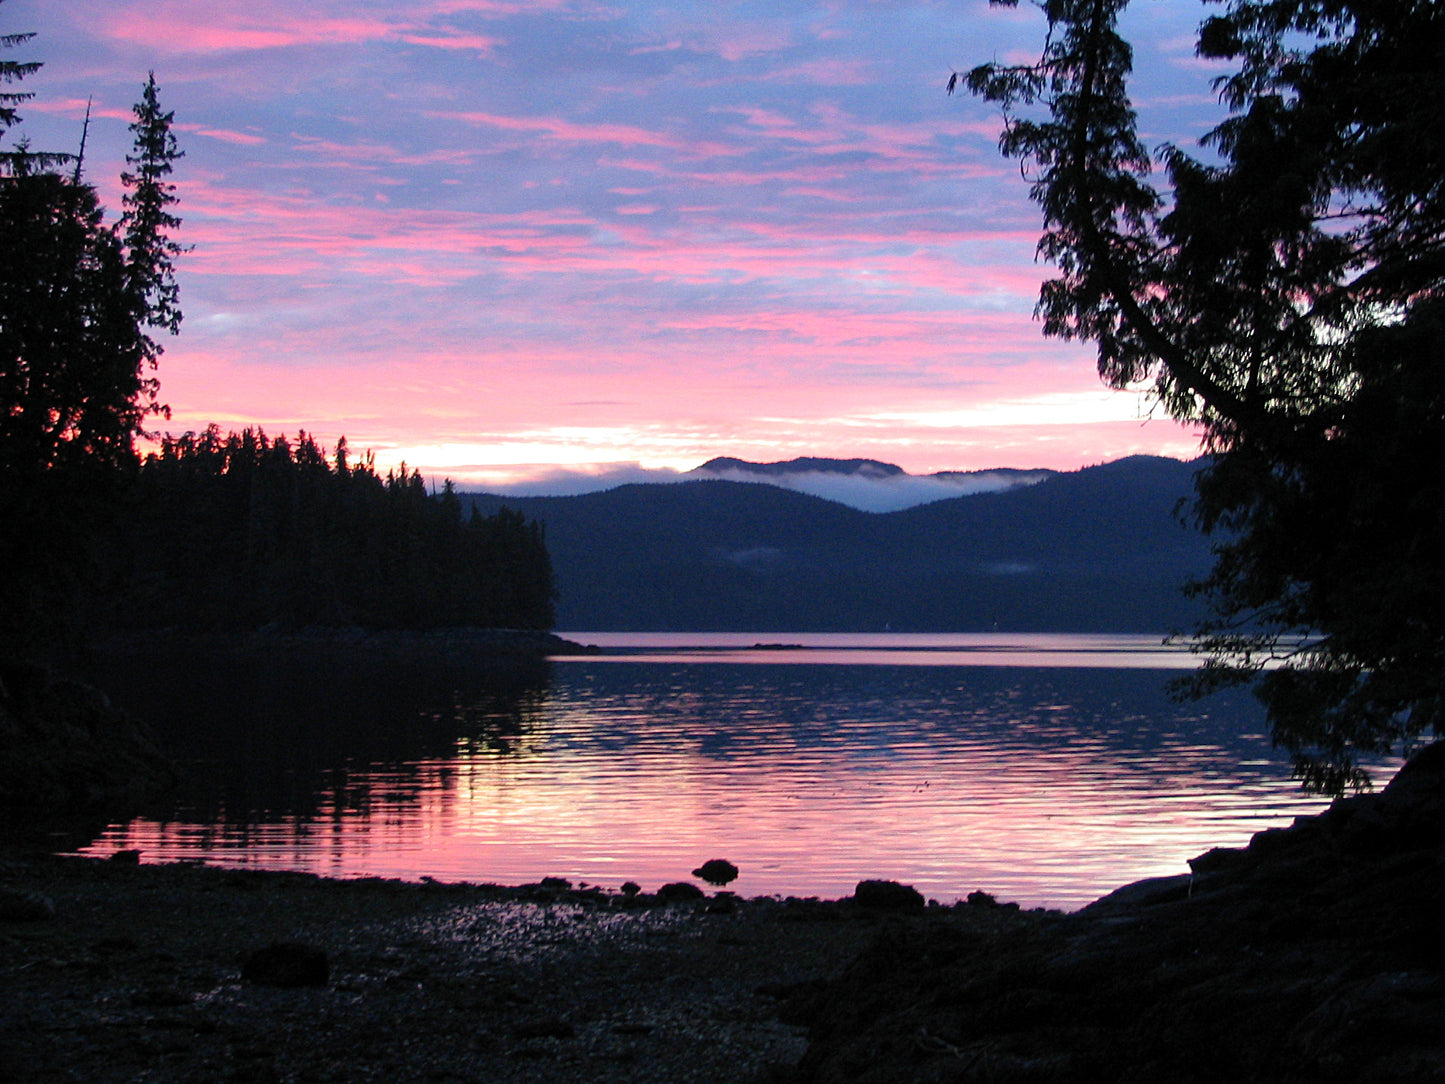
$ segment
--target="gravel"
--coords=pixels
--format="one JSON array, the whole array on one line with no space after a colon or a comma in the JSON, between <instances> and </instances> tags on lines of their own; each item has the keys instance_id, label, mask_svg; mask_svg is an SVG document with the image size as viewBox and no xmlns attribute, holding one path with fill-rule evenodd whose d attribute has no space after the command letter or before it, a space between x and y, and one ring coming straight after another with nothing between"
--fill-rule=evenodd
<instances>
[{"instance_id":1,"label":"gravel","mask_svg":"<svg viewBox=\"0 0 1445 1084\"><path fill-rule=\"evenodd\" d=\"M558 885L503 888L381 880L340 881L298 874L11 854L0 858L0 897L16 901L13 913L0 909L0 1081L714 1081L784 1079L805 1050L805 1030L787 1020L884 929L970 920L964 909L920 908L907 915L810 900L738 900L724 893L694 901L662 903ZM310 955L298 974L312 974L299 985L268 985L242 977L248 961L275 944ZM309 985L320 949L324 985Z\"/></svg>"}]
</instances>

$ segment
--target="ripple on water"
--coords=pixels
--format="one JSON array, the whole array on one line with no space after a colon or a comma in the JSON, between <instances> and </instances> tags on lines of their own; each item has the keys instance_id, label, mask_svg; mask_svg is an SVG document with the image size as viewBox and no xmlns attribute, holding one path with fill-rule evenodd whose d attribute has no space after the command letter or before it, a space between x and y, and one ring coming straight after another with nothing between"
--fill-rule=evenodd
<instances>
[{"instance_id":1,"label":"ripple on water","mask_svg":"<svg viewBox=\"0 0 1445 1084\"><path fill-rule=\"evenodd\" d=\"M1136 668L1146 650L1125 644L1123 669L1103 668L1109 642L1050 637L1040 649L1050 666L941 665L776 661L777 651L731 665L628 659L555 661L545 687L503 694L467 685L468 674L409 684L400 675L345 671L334 689L311 669L274 691L267 671L248 675L254 696L179 686L186 674L166 672L157 687L176 697L174 731L209 762L200 784L165 815L111 826L89 851L142 850L147 861L188 859L327 874L523 884L553 875L615 889L627 879L655 888L718 856L739 865L738 894L842 897L864 878L896 878L945 903L979 889L1029 905L1076 907L1129 880L1185 871L1184 860L1215 846L1240 846L1255 832L1324 806L1299 792L1262 729L1259 707L1246 694L1179 706L1164 694L1167 671ZM1055 666L1073 651L1092 654L1091 668ZM498 919L498 928L541 919ZM985 647L1018 649L1013 637Z\"/></svg>"}]
</instances>

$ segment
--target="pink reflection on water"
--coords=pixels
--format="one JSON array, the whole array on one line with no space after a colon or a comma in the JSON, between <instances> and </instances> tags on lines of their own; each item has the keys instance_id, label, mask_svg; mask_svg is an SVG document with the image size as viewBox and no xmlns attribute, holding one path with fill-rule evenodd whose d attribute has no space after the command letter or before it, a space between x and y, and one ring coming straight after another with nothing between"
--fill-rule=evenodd
<instances>
[{"instance_id":1,"label":"pink reflection on water","mask_svg":"<svg viewBox=\"0 0 1445 1084\"><path fill-rule=\"evenodd\" d=\"M1074 907L1140 877L1186 872L1184 859L1218 844L1243 844L1252 832L1322 806L1284 785L1209 782L1183 768L1158 781L1078 747L1005 769L987 758L961 765L919 755L892 769L855 770L842 752L805 764L780 756L729 769L687 752L614 767L550 762L529 767L483 756L418 764L403 782L363 773L352 781L370 792L359 808L335 801L310 823L292 819L240 829L137 820L104 836L93 852L139 847L150 861L201 857L218 864L307 870L334 876L380 876L524 883L555 875L615 888L629 878L651 888L681 878L707 857L728 857L743 870L733 889L744 894L849 895L859 879L882 876L906 881L933 898L949 902L979 888L1030 906Z\"/></svg>"},{"instance_id":2,"label":"pink reflection on water","mask_svg":"<svg viewBox=\"0 0 1445 1084\"><path fill-rule=\"evenodd\" d=\"M864 638L786 637L798 647L753 648L763 637L749 634L706 650L685 638L637 637L607 646L636 654L556 662L553 686L506 741L460 738L452 755L390 766L349 766L308 817L260 815L189 824L185 815L114 826L89 849L93 854L137 847L151 861L199 859L218 864L306 870L322 874L524 883L553 875L614 888L631 879L651 888L682 878L705 858L727 857L743 871L731 888L743 894L848 895L864 877L893 877L947 903L979 888L1023 904L1073 908L1139 877L1186 872L1185 859L1217 845L1242 845L1253 833L1324 805L1299 793L1257 734L1232 748L1219 744L1220 725L1198 711L1146 718L1130 698L1148 675L1139 675L1086 711L1079 698L1095 684L1013 683L1001 659L1026 656L1029 666L1164 667L1156 638L1037 637L897 639L882 645Z\"/></svg>"}]
</instances>

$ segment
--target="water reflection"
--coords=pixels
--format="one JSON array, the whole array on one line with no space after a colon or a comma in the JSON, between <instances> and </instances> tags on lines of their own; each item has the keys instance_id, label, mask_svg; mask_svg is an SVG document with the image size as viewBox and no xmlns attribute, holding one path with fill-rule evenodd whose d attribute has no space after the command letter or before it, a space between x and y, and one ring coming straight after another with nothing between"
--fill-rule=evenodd
<instances>
[{"instance_id":1,"label":"water reflection","mask_svg":"<svg viewBox=\"0 0 1445 1084\"><path fill-rule=\"evenodd\" d=\"M237 652L181 648L129 653L98 668L95 680L122 706L152 723L163 743L191 767L176 805L194 820L244 826L251 819L334 817L350 811L362 813L397 799L416 786L406 765L456 755L460 748L523 753L544 707L548 665L544 662L483 668L461 662L320 645L314 647Z\"/></svg>"},{"instance_id":2,"label":"water reflection","mask_svg":"<svg viewBox=\"0 0 1445 1084\"><path fill-rule=\"evenodd\" d=\"M396 672L341 661L281 660L247 671L204 671L210 693L165 685L179 739L214 766L204 782L173 807L108 831L91 849L141 848L149 860L182 858L349 875L419 876L518 883L553 875L615 887L628 878L656 887L711 857L728 857L743 870L732 888L745 894L846 895L862 877L897 877L946 902L979 888L1031 905L1076 906L1129 879L1182 871L1184 858L1321 806L1299 794L1259 730L1258 710L1243 696L1181 707L1166 700L1162 670L1136 668L1127 656L1116 669L801 661L752 647L726 644L736 665L700 665L691 654L665 659L645 644L633 656L555 660L548 672L504 683L447 667ZM1046 650L1103 659L1096 645L1053 643ZM971 650L901 645L906 652Z\"/></svg>"},{"instance_id":3,"label":"water reflection","mask_svg":"<svg viewBox=\"0 0 1445 1084\"><path fill-rule=\"evenodd\" d=\"M1086 667L1157 669L1192 669L1198 662L1185 646L1165 644L1162 637L1140 634L880 633L816 633L790 634L783 639L760 640L756 633L570 633L566 636L606 649L605 660L638 662L685 663L927 666Z\"/></svg>"}]
</instances>

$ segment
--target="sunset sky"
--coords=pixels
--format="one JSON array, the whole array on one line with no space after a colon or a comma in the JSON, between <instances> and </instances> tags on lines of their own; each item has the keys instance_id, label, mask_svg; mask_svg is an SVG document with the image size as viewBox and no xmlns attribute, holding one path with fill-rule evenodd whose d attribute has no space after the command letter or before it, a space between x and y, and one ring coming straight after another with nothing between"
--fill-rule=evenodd
<instances>
[{"instance_id":1,"label":"sunset sky","mask_svg":"<svg viewBox=\"0 0 1445 1084\"><path fill-rule=\"evenodd\" d=\"M1031 312L1045 268L1033 259L1040 221L1016 166L997 156L998 117L984 103L943 93L949 72L993 58L1027 60L1037 53L1044 24L1033 8L989 9L984 2L508 0L9 0L0 5L0 33L39 32L9 59L42 61L22 128L37 149L74 150L89 97L94 99L85 173L116 213L131 107L152 68L185 155L176 172L187 254L179 264L185 324L161 361L162 396L174 409L168 430L261 425L270 433L311 432L473 487L591 472L630 478L638 468L684 470L718 454L765 461L805 455L882 458L915 473L1000 466L1072 468L1137 452L1192 456L1198 443L1138 395L1101 389L1088 346L1044 340ZM1192 55L1199 5L1137 0L1125 26L1135 44L1141 129L1151 147L1167 139L1189 146L1219 116L1206 67Z\"/></svg>"}]
</instances>

